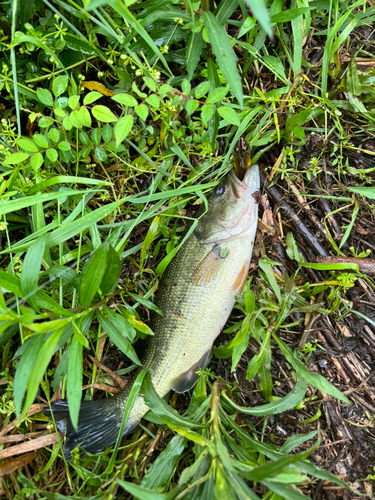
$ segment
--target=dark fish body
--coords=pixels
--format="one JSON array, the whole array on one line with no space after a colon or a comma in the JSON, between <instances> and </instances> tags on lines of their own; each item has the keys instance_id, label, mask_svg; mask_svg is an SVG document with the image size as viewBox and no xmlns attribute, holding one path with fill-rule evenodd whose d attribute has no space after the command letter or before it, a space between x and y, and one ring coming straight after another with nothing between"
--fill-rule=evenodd
<instances>
[{"instance_id":1,"label":"dark fish body","mask_svg":"<svg viewBox=\"0 0 375 500\"><path fill-rule=\"evenodd\" d=\"M241 182L232 170L224 182L215 188L208 198L208 211L200 219L196 229L181 248L164 273L157 293L156 304L163 312L163 316L153 314L150 326L155 334L150 339L146 355L142 361L143 367L151 372L151 379L158 394L163 397L171 390L181 393L191 389L199 379L195 372L205 367L214 341L225 325L235 302L235 296L241 293L247 278L257 224L259 177L258 167L254 165L247 170ZM79 445L91 453L97 453L105 449L116 441L127 399L139 369L134 374L125 388L112 398L82 403L77 431L70 424L67 404L64 400L53 403L52 408L58 427L66 436L64 452L67 459L71 461L71 451ZM135 402L126 425L124 435L136 427L148 409L141 395Z\"/></svg>"}]
</instances>

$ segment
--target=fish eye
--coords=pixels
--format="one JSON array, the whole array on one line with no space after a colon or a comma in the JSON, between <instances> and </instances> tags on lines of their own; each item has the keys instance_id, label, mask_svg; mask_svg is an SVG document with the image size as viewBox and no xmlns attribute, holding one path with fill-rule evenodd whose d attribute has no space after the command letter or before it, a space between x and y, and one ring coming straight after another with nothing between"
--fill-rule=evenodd
<instances>
[{"instance_id":1,"label":"fish eye","mask_svg":"<svg viewBox=\"0 0 375 500\"><path fill-rule=\"evenodd\" d=\"M223 195L225 191L225 187L221 184L219 184L215 189L215 195L219 196Z\"/></svg>"}]
</instances>

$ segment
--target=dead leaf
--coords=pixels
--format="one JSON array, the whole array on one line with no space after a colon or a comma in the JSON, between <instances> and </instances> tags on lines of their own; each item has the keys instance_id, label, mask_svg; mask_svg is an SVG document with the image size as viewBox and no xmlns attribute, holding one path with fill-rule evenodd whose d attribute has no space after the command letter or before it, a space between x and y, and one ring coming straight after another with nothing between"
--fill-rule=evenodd
<instances>
[{"instance_id":1,"label":"dead leaf","mask_svg":"<svg viewBox=\"0 0 375 500\"><path fill-rule=\"evenodd\" d=\"M40 437L5 449L0 452L0 459L8 458L13 456L32 451L48 446L55 443L59 441L59 437L56 433L52 433Z\"/></svg>"},{"instance_id":2,"label":"dead leaf","mask_svg":"<svg viewBox=\"0 0 375 500\"><path fill-rule=\"evenodd\" d=\"M104 85L101 83L94 81L86 81L88 82L83 81L82 83L81 81L81 86L91 91L96 91L106 96L113 96L113 91L109 89Z\"/></svg>"},{"instance_id":3,"label":"dead leaf","mask_svg":"<svg viewBox=\"0 0 375 500\"><path fill-rule=\"evenodd\" d=\"M0 477L10 474L20 468L28 464L37 458L37 454L35 451L21 456L4 462L0 464Z\"/></svg>"}]
</instances>

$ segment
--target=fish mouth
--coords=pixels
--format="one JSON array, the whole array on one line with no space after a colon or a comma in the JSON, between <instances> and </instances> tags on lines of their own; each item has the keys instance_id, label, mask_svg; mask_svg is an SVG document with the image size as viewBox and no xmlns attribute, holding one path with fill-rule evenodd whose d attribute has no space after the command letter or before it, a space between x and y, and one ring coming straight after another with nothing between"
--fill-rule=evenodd
<instances>
[{"instance_id":1,"label":"fish mouth","mask_svg":"<svg viewBox=\"0 0 375 500\"><path fill-rule=\"evenodd\" d=\"M252 196L255 200L257 195L255 193L259 191L260 187L260 183L259 168L257 164L249 166L245 173L243 180L240 180L236 175L234 169L229 173L230 181L233 193L237 199L245 198L249 201Z\"/></svg>"}]
</instances>

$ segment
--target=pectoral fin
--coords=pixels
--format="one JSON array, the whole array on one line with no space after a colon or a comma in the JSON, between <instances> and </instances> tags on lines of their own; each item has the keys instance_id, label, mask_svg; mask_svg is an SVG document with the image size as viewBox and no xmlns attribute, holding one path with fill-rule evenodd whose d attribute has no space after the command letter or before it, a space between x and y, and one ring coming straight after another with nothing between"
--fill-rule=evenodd
<instances>
[{"instance_id":1,"label":"pectoral fin","mask_svg":"<svg viewBox=\"0 0 375 500\"><path fill-rule=\"evenodd\" d=\"M177 393L183 393L193 388L200 376L196 374L197 371L205 368L211 351L209 348L205 353L200 360L196 363L188 370L176 378L172 383L172 389Z\"/></svg>"},{"instance_id":2,"label":"pectoral fin","mask_svg":"<svg viewBox=\"0 0 375 500\"><path fill-rule=\"evenodd\" d=\"M192 281L194 285L199 286L205 285L209 283L216 277L220 270L225 258L221 256L222 250L218 244L206 256L198 265L194 272L192 277Z\"/></svg>"}]
</instances>

